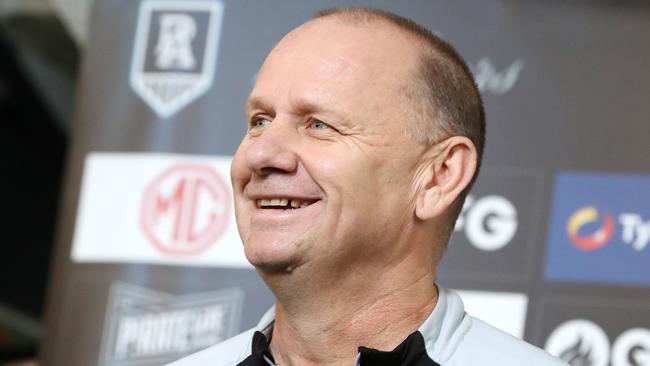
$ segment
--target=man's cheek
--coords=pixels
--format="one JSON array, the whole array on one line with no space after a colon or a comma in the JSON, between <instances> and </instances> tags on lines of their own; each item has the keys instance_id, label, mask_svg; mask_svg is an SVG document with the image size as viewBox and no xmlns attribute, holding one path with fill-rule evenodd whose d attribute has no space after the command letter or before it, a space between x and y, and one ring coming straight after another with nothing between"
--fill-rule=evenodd
<instances>
[{"instance_id":1,"label":"man's cheek","mask_svg":"<svg viewBox=\"0 0 650 366\"><path fill-rule=\"evenodd\" d=\"M252 172L247 167L245 163L245 159L243 158L243 154L239 149L235 155L232 161L230 170L231 178L232 185L236 192L238 188L240 189L242 185L250 179Z\"/></svg>"}]
</instances>

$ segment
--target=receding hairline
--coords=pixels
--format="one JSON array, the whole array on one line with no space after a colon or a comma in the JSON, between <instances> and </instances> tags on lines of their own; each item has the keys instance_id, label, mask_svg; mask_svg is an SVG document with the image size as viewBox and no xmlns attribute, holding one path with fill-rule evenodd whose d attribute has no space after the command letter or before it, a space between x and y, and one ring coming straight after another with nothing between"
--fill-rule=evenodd
<instances>
[{"instance_id":1,"label":"receding hairline","mask_svg":"<svg viewBox=\"0 0 650 366\"><path fill-rule=\"evenodd\" d=\"M361 26L384 25L397 31L400 35L410 39L418 43L426 42L429 36L429 31L423 28L415 22L384 10L367 7L338 7L319 11L303 25L306 25L323 20L332 20L337 21L341 24L351 26Z\"/></svg>"},{"instance_id":2,"label":"receding hairline","mask_svg":"<svg viewBox=\"0 0 650 366\"><path fill-rule=\"evenodd\" d=\"M471 74L471 72L461 57L454 48L447 42L416 22L410 19L385 10L363 6L353 7L337 7L322 10L318 12L304 24L328 18L337 20L343 24L354 26L370 25L377 24L384 24L392 27L404 35L413 37L416 40L422 42L426 47L419 51L424 56L438 56L443 58L451 56L456 61L460 61L456 66L460 67L465 73Z\"/></svg>"}]
</instances>

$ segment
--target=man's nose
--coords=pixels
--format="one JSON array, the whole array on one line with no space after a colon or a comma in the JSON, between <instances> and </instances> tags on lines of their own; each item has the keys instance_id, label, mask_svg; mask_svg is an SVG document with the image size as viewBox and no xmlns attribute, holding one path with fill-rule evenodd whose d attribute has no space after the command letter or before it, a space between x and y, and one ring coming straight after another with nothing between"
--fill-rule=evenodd
<instances>
[{"instance_id":1,"label":"man's nose","mask_svg":"<svg viewBox=\"0 0 650 366\"><path fill-rule=\"evenodd\" d=\"M290 173L296 171L298 164L298 157L294 149L295 148L296 130L287 124L284 124L280 121L273 121L269 126L265 127L261 134L253 138L253 140L246 153L246 162L250 170L260 175L267 175L274 172L283 173Z\"/></svg>"}]
</instances>

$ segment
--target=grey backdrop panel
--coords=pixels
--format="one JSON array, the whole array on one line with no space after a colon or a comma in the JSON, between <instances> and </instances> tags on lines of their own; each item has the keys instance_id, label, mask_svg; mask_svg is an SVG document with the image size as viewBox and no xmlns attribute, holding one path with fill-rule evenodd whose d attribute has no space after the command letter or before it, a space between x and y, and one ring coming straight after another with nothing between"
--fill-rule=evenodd
<instances>
[{"instance_id":1,"label":"grey backdrop panel","mask_svg":"<svg viewBox=\"0 0 650 366\"><path fill-rule=\"evenodd\" d=\"M650 302L649 277L635 285L544 281L544 262L556 173L568 170L644 174L650 174L650 72L650 8L645 2L573 1L399 1L225 1L214 80L207 92L163 122L128 84L139 2L130 0L96 0L93 12L91 30L78 90L73 143L69 156L56 253L48 298L47 328L42 354L43 364L70 366L100 364L148 365L166 361L134 358L112 361L101 354L111 321L107 316L116 284L122 283L175 296L238 288L244 296L238 330L251 327L272 301L272 296L252 270L202 267L165 266L131 263L81 264L69 260L84 159L89 152L164 152L209 155L232 155L245 131L243 105L264 56L283 35L322 8L345 5L371 5L396 12L425 25L454 44L471 65L484 94L489 128L483 173L473 194L476 201L495 194L508 200L516 209L516 231L505 246L493 251L477 250L463 229L456 230L438 280L445 286L463 289L525 293L529 298L525 338L542 347L555 326L568 318L584 317L600 324L613 342L625 329L648 326L648 311L624 311L641 307ZM636 345L650 349L650 340L642 339ZM609 308L618 315L603 319ZM647 194L639 198L650 207ZM641 253L647 258L650 246Z\"/></svg>"}]
</instances>

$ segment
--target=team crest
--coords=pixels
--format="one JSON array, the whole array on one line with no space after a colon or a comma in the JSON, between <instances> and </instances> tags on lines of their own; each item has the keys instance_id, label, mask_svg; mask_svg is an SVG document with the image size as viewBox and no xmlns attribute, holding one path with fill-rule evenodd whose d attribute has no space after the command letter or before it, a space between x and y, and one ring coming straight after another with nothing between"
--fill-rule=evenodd
<instances>
[{"instance_id":1,"label":"team crest","mask_svg":"<svg viewBox=\"0 0 650 366\"><path fill-rule=\"evenodd\" d=\"M210 88L213 79L223 11L223 3L214 1L168 0L145 0L140 4L130 76L130 83L135 92L162 118L168 117L187 105L204 93Z\"/></svg>"}]
</instances>

